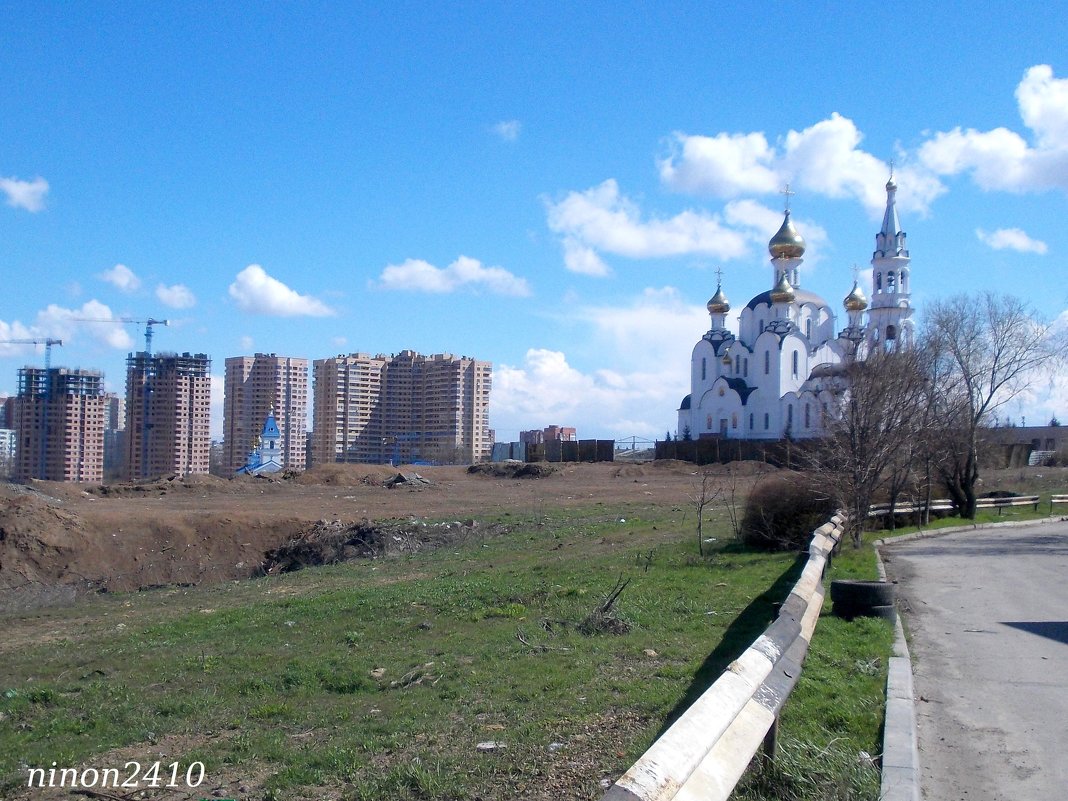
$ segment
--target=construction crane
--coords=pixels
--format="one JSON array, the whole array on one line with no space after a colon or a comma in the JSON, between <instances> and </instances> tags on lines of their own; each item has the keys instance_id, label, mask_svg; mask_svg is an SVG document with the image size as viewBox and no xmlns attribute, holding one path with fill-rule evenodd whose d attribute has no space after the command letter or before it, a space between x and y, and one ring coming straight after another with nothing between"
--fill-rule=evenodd
<instances>
[{"instance_id":1,"label":"construction crane","mask_svg":"<svg viewBox=\"0 0 1068 801\"><path fill-rule=\"evenodd\" d=\"M169 320L163 320L151 318L143 320L126 317L119 317L117 318L70 318L76 322L109 323L136 324L141 324L145 325L145 352L150 355L152 350L153 326L160 325L165 326L169 326Z\"/></svg>"},{"instance_id":2,"label":"construction crane","mask_svg":"<svg viewBox=\"0 0 1068 801\"><path fill-rule=\"evenodd\" d=\"M34 345L45 344L45 368L46 372L50 369L51 363L51 348L55 345L62 346L64 342L60 339L48 338L42 339L22 339L0 340L0 344L21 344L25 345L32 344Z\"/></svg>"},{"instance_id":3,"label":"construction crane","mask_svg":"<svg viewBox=\"0 0 1068 801\"><path fill-rule=\"evenodd\" d=\"M50 370L51 366L51 350L54 345L63 346L63 340L48 337L41 339L30 338L21 339L0 340L0 344L45 345L45 354L43 384L43 406L41 416L38 461L38 477L42 479L46 477L47 460L48 408L51 390Z\"/></svg>"}]
</instances>

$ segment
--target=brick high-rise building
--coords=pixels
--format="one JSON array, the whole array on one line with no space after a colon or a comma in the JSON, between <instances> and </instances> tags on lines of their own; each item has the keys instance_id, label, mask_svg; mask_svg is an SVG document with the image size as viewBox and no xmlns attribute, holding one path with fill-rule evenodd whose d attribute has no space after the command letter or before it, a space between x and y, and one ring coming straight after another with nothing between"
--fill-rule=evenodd
<instances>
[{"instance_id":1,"label":"brick high-rise building","mask_svg":"<svg viewBox=\"0 0 1068 801\"><path fill-rule=\"evenodd\" d=\"M273 412L281 436L279 441L280 461L285 469L303 470L306 466L306 426L308 395L308 359L257 353L253 356L230 357L225 360L224 437L224 464L227 471L232 473L246 464L250 451L254 448L269 413Z\"/></svg>"},{"instance_id":2,"label":"brick high-rise building","mask_svg":"<svg viewBox=\"0 0 1068 801\"><path fill-rule=\"evenodd\" d=\"M99 482L103 479L104 418L103 379L99 371L28 367L19 370L15 415L17 443L15 474L21 480L36 478L55 481Z\"/></svg>"},{"instance_id":3,"label":"brick high-rise building","mask_svg":"<svg viewBox=\"0 0 1068 801\"><path fill-rule=\"evenodd\" d=\"M474 462L487 458L492 447L492 434L488 425L488 408L492 377L491 363L447 354L423 356L408 350L392 356L357 353L313 362L315 394L312 452L315 462Z\"/></svg>"},{"instance_id":4,"label":"brick high-rise building","mask_svg":"<svg viewBox=\"0 0 1068 801\"><path fill-rule=\"evenodd\" d=\"M154 478L168 474L207 474L209 470L210 446L210 360L205 354L151 354L140 352L130 354L127 360L126 431L127 475L133 479Z\"/></svg>"}]
</instances>

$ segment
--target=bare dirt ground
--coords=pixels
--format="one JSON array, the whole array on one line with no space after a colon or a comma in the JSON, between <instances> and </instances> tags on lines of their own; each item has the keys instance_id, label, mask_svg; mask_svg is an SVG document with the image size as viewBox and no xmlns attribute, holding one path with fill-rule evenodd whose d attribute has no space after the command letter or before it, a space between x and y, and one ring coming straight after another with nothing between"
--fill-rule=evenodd
<instances>
[{"instance_id":1,"label":"bare dirt ground","mask_svg":"<svg viewBox=\"0 0 1068 801\"><path fill-rule=\"evenodd\" d=\"M148 483L93 486L32 481L30 485L0 484L0 612L70 602L81 593L218 582L252 576L262 569L266 552L324 525L347 527L359 522L409 519L457 521L507 514L538 514L541 510L641 502L682 504L693 491L694 464L663 460L641 464L617 463L554 465L551 474L533 479L469 474L465 467L394 468L372 465L328 465L285 479L222 479L210 476L175 478ZM427 486L385 486L399 472L416 472L430 482ZM758 472L766 466L748 462L733 469L745 473Z\"/></svg>"}]
</instances>

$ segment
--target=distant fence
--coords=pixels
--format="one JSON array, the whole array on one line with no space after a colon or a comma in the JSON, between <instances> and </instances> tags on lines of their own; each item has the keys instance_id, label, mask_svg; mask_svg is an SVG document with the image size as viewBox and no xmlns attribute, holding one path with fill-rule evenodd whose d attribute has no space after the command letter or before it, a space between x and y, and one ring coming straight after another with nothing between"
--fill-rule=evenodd
<instances>
[{"instance_id":1,"label":"distant fence","mask_svg":"<svg viewBox=\"0 0 1068 801\"><path fill-rule=\"evenodd\" d=\"M820 440L745 440L720 437L710 437L691 440L656 441L654 448L655 459L675 459L702 464L724 464L734 461L761 461L777 467L794 468L805 465L805 456Z\"/></svg>"},{"instance_id":2,"label":"distant fence","mask_svg":"<svg viewBox=\"0 0 1068 801\"><path fill-rule=\"evenodd\" d=\"M517 442L494 444L491 455L491 461L518 460L528 462L614 462L615 440L601 440L589 439L574 441L552 440L537 444Z\"/></svg>"},{"instance_id":3,"label":"distant fence","mask_svg":"<svg viewBox=\"0 0 1068 801\"><path fill-rule=\"evenodd\" d=\"M602 801L719 801L727 799L763 743L768 750L774 750L778 715L797 679L824 601L823 577L830 553L841 539L845 521L838 515L814 532L806 566L775 621L634 764L604 795Z\"/></svg>"}]
</instances>

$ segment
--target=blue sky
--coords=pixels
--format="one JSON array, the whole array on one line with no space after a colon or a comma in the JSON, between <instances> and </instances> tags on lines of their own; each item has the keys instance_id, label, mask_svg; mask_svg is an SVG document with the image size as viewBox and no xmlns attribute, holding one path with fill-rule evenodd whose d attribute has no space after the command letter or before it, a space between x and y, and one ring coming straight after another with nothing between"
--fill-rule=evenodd
<instances>
[{"instance_id":1,"label":"blue sky","mask_svg":"<svg viewBox=\"0 0 1068 801\"><path fill-rule=\"evenodd\" d=\"M866 281L891 159L913 260L913 295L921 320L925 303L958 292L991 289L1022 296L1051 321L1068 310L1064 239L1068 185L1068 13L1055 4L894 4L854 3L645 4L469 3L438 9L424 3L107 4L14 2L0 11L0 339L57 336L54 364L102 369L111 390L124 391L124 355L142 342L140 326L76 323L72 317L170 318L154 339L157 349L208 353L220 377L225 357L260 351L315 359L346 352L453 352L494 362L491 423L501 441L549 424L575 425L582 437L664 436L687 389L689 352L709 324L704 304L715 289L717 267L735 308L771 285L765 243L781 221L782 185L791 183L794 220L809 243L802 283L839 307L858 264ZM1013 413L1034 422L1068 414L1068 385L1042 383ZM18 367L43 360L40 348L0 345L0 393L14 392ZM213 430L221 431L221 379L215 392Z\"/></svg>"}]
</instances>

